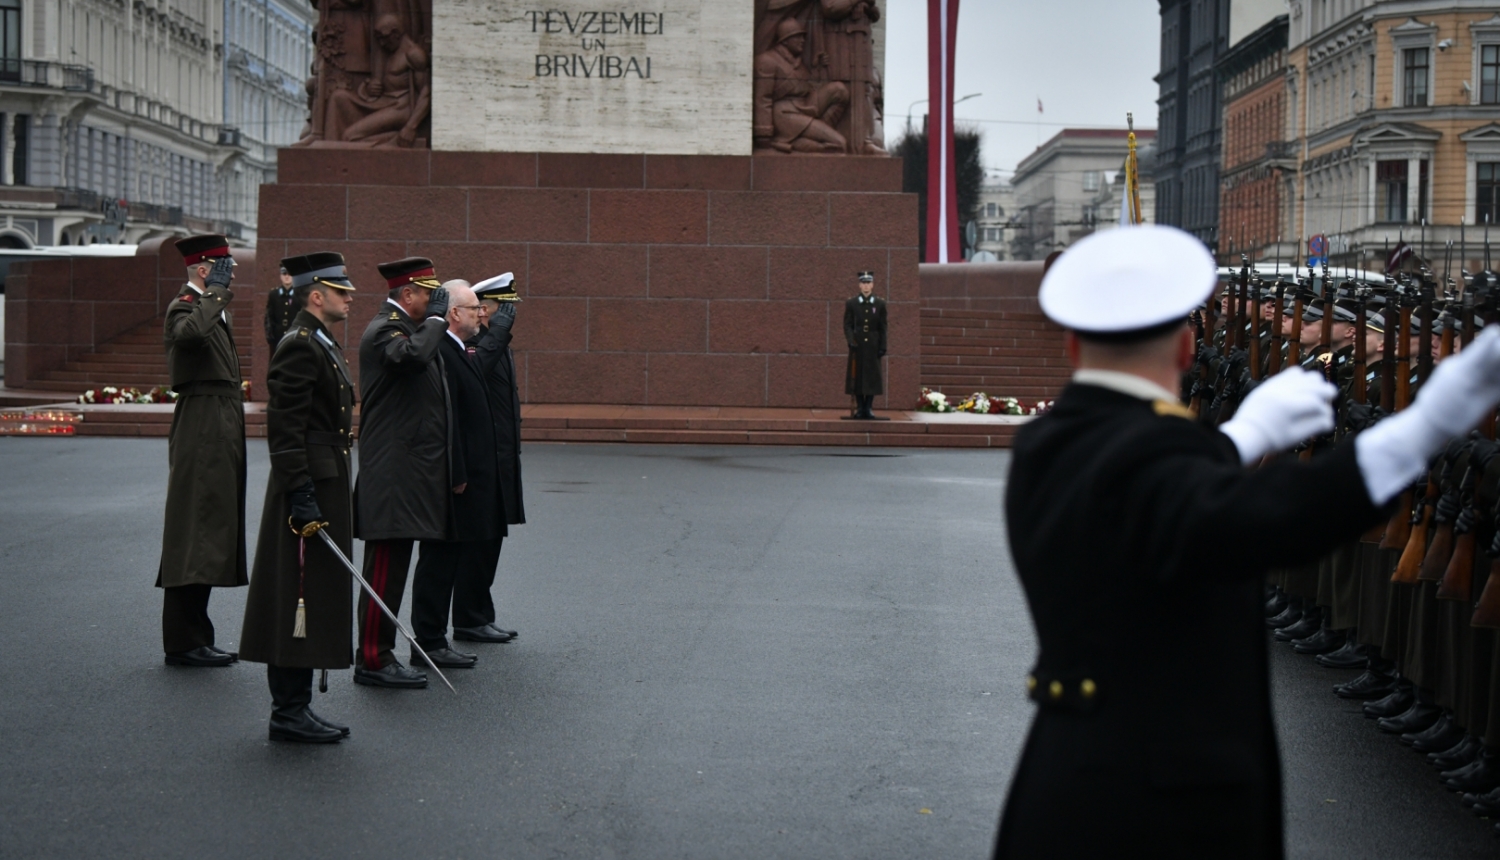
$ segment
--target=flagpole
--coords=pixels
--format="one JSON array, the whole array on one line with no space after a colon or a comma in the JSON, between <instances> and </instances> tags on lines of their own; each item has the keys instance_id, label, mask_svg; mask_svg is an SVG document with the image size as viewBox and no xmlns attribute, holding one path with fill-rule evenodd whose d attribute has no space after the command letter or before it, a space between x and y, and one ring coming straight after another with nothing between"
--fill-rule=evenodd
<instances>
[{"instance_id":1,"label":"flagpole","mask_svg":"<svg viewBox=\"0 0 1500 860\"><path fill-rule=\"evenodd\" d=\"M926 263L956 263L960 257L953 115L954 53L959 0L928 0L929 72L929 102L932 121L928 125L928 206L926 232Z\"/></svg>"}]
</instances>

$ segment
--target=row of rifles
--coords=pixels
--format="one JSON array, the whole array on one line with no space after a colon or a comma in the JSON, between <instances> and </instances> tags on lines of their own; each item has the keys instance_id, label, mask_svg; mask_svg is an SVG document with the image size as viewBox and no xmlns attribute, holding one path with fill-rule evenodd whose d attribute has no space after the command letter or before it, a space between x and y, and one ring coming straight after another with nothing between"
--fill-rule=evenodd
<instances>
[{"instance_id":1,"label":"row of rifles","mask_svg":"<svg viewBox=\"0 0 1500 860\"><path fill-rule=\"evenodd\" d=\"M1192 316L1199 343L1195 365L1184 378L1184 398L1206 423L1215 426L1229 419L1245 396L1265 377L1296 365L1321 372L1339 388L1337 429L1328 437L1308 441L1296 454L1305 459L1407 407L1437 364L1473 339L1482 326L1500 324L1500 279L1490 266L1488 241L1483 272L1438 278L1420 258L1411 257L1413 271L1384 276L1347 271L1341 284L1324 261L1321 278L1315 269L1264 279L1243 255L1238 273L1228 272L1226 288ZM1500 629L1500 445L1496 444L1496 416L1494 411L1468 438L1455 441L1432 463L1426 476L1402 494L1392 519L1363 538L1385 549L1402 551L1391 580L1398 583L1439 582L1438 599L1475 602L1471 626ZM1353 345L1332 350L1336 304L1353 313ZM1310 306L1321 311L1318 345L1302 355L1305 313ZM1383 342L1373 362L1367 344L1373 310L1384 325ZM1489 570L1482 582L1474 576L1482 545Z\"/></svg>"}]
</instances>

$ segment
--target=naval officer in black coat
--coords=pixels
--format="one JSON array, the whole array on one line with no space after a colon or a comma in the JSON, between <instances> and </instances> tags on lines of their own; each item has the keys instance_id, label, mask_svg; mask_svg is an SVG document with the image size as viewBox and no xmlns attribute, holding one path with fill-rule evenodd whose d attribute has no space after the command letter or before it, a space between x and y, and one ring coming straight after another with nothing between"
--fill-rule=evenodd
<instances>
[{"instance_id":1,"label":"naval officer in black coat","mask_svg":"<svg viewBox=\"0 0 1500 860\"><path fill-rule=\"evenodd\" d=\"M864 271L858 274L859 293L847 300L844 315L843 326L849 351L849 357L846 372L846 393L855 397L856 405L852 418L868 420L877 419L871 408L874 398L884 393L881 359L886 355L887 311L885 300L873 294L874 272Z\"/></svg>"},{"instance_id":2,"label":"naval officer in black coat","mask_svg":"<svg viewBox=\"0 0 1500 860\"><path fill-rule=\"evenodd\" d=\"M269 399L266 411L270 470L241 638L241 659L266 663L273 708L268 735L274 740L314 743L335 743L350 733L347 727L322 718L311 709L313 669L344 669L350 666L353 604L349 572L315 533L323 528L347 557L353 553L350 453L355 388L341 348L329 328L346 320L352 288L340 253L320 252L282 260L300 308L270 361L267 377Z\"/></svg>"},{"instance_id":3,"label":"naval officer in black coat","mask_svg":"<svg viewBox=\"0 0 1500 860\"><path fill-rule=\"evenodd\" d=\"M1308 563L1386 517L1384 506L1415 479L1449 439L1466 432L1500 399L1500 330L1487 334L1437 369L1412 407L1311 461L1281 460L1252 469L1263 457L1333 428L1333 385L1297 367L1262 382L1218 431L1197 422L1172 393L1195 354L1186 316L1208 298L1215 285L1215 261L1196 239L1171 227L1142 226L1094 234L1064 253L1043 280L1042 310L1065 329L1076 374L1051 411L1018 432L1005 500L1010 545L1039 636L1039 656L1026 686L1039 706L1000 821L996 858L1143 856L1277 858L1284 854L1279 763L1272 719L1263 614L1263 581L1269 566ZM1142 620L1171 617L1171 626Z\"/></svg>"}]
</instances>

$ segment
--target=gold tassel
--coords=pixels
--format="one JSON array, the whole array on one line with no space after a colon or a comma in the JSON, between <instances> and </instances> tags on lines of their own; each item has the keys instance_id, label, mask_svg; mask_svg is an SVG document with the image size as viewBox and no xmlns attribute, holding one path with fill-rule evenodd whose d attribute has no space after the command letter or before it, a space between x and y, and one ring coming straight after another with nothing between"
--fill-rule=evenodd
<instances>
[{"instance_id":1,"label":"gold tassel","mask_svg":"<svg viewBox=\"0 0 1500 860\"><path fill-rule=\"evenodd\" d=\"M306 639L306 620L304 599L299 598L296 610L294 628L292 635L293 638L302 639Z\"/></svg>"}]
</instances>

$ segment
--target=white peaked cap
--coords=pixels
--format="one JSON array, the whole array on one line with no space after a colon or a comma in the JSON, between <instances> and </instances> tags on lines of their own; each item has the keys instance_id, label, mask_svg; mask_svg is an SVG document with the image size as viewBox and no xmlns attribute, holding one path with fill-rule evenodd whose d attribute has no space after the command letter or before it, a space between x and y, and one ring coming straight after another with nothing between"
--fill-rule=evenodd
<instances>
[{"instance_id":1,"label":"white peaked cap","mask_svg":"<svg viewBox=\"0 0 1500 860\"><path fill-rule=\"evenodd\" d=\"M472 289L477 294L488 289L503 288L511 285L514 280L513 273L508 272L485 280L473 285Z\"/></svg>"},{"instance_id":2,"label":"white peaked cap","mask_svg":"<svg viewBox=\"0 0 1500 860\"><path fill-rule=\"evenodd\" d=\"M1204 245L1193 236L1174 227L1143 225L1106 230L1086 237L1062 254L1044 277L1039 294L1041 309L1051 320L1068 329L1086 333L1119 333L1149 328L1183 318L1208 299L1217 286L1217 263Z\"/></svg>"}]
</instances>

